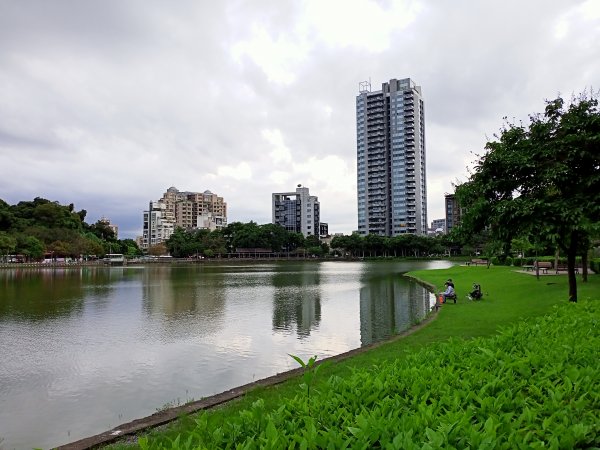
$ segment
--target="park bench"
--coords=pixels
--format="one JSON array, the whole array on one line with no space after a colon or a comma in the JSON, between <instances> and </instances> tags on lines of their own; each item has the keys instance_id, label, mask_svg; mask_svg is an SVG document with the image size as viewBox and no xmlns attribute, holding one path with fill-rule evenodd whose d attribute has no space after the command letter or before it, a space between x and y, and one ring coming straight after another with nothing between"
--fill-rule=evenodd
<instances>
[{"instance_id":1,"label":"park bench","mask_svg":"<svg viewBox=\"0 0 600 450\"><path fill-rule=\"evenodd\" d=\"M534 268L536 267L540 270L545 274L547 273L548 269L552 269L552 264L553 263L544 261L538 262L536 261L534 264Z\"/></svg>"},{"instance_id":2,"label":"park bench","mask_svg":"<svg viewBox=\"0 0 600 450\"><path fill-rule=\"evenodd\" d=\"M564 264L558 264L556 268L556 274L557 274L562 271L568 271L568 265ZM579 272L579 267L575 267L575 273L578 274Z\"/></svg>"},{"instance_id":3,"label":"park bench","mask_svg":"<svg viewBox=\"0 0 600 450\"><path fill-rule=\"evenodd\" d=\"M488 261L483 259L473 259L469 262L467 262L467 265L487 265L488 263Z\"/></svg>"}]
</instances>

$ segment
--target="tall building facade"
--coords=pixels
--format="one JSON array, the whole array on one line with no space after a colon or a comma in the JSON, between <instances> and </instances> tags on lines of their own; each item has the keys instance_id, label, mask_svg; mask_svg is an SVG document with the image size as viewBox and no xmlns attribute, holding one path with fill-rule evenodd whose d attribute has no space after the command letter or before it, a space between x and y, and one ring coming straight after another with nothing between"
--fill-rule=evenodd
<instances>
[{"instance_id":1,"label":"tall building facade","mask_svg":"<svg viewBox=\"0 0 600 450\"><path fill-rule=\"evenodd\" d=\"M452 229L456 227L460 224L461 218L461 209L459 205L455 195L447 193L445 195L446 231L446 233L451 233Z\"/></svg>"},{"instance_id":2,"label":"tall building facade","mask_svg":"<svg viewBox=\"0 0 600 450\"><path fill-rule=\"evenodd\" d=\"M380 91L372 91L369 81L360 83L359 94L356 98L357 138L357 179L358 231L361 235L374 234L386 236L394 236L405 233L427 234L426 156L425 141L424 106L421 89L413 80L407 78L398 80L394 79L383 83Z\"/></svg>"},{"instance_id":3,"label":"tall building facade","mask_svg":"<svg viewBox=\"0 0 600 450\"><path fill-rule=\"evenodd\" d=\"M311 235L319 236L320 232L320 204L317 196L311 196L308 188L298 185L295 192L272 193L272 223L282 225L285 229L289 231L302 233L305 237Z\"/></svg>"},{"instance_id":4,"label":"tall building facade","mask_svg":"<svg viewBox=\"0 0 600 450\"><path fill-rule=\"evenodd\" d=\"M227 225L227 205L222 198L208 190L201 193L197 192L180 191L175 187L170 187L158 201L150 202L148 211L144 211L143 233L141 239L141 247L145 249L168 240L176 228L191 229L207 229L212 230L219 229Z\"/></svg>"}]
</instances>

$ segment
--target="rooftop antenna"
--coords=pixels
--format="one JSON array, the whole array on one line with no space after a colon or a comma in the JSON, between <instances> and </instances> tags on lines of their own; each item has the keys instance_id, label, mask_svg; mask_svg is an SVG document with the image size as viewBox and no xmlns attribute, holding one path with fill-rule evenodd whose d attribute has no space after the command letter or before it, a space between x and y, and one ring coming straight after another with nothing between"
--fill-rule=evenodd
<instances>
[{"instance_id":1,"label":"rooftop antenna","mask_svg":"<svg viewBox=\"0 0 600 450\"><path fill-rule=\"evenodd\" d=\"M366 93L371 92L371 82L369 77L369 81L365 81L359 82L359 92L362 93Z\"/></svg>"}]
</instances>

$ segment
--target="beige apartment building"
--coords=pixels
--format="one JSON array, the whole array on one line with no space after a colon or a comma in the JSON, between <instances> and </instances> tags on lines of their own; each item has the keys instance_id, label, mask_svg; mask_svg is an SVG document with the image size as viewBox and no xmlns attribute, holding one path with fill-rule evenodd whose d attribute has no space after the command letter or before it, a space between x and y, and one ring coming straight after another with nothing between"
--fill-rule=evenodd
<instances>
[{"instance_id":1,"label":"beige apartment building","mask_svg":"<svg viewBox=\"0 0 600 450\"><path fill-rule=\"evenodd\" d=\"M223 198L207 190L201 193L197 192L180 191L175 187L170 187L157 202L150 202L150 211L144 211L143 235L141 240L143 249L148 249L148 247L166 241L176 228L193 229L205 229L214 230L222 228L227 225L227 205Z\"/></svg>"}]
</instances>

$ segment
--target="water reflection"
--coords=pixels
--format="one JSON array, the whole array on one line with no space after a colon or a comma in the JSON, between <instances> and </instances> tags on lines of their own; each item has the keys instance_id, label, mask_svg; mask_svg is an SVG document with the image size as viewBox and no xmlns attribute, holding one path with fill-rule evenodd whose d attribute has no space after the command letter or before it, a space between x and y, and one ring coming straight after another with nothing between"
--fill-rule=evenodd
<instances>
[{"instance_id":1,"label":"water reflection","mask_svg":"<svg viewBox=\"0 0 600 450\"><path fill-rule=\"evenodd\" d=\"M431 306L430 293L414 281L397 277L372 280L360 289L360 321L361 345L368 345L388 338L409 328L412 324L425 317Z\"/></svg>"},{"instance_id":2,"label":"water reflection","mask_svg":"<svg viewBox=\"0 0 600 450\"><path fill-rule=\"evenodd\" d=\"M83 306L85 294L84 285L97 277L97 272L83 269L78 270L52 269L10 269L0 271L0 318L17 318L21 320L38 321L53 318L69 316L76 313L80 313ZM108 282L97 280L106 286Z\"/></svg>"},{"instance_id":3,"label":"water reflection","mask_svg":"<svg viewBox=\"0 0 600 450\"><path fill-rule=\"evenodd\" d=\"M295 328L297 335L300 339L308 337L313 329L317 329L321 320L321 279L319 270L314 271L314 266L305 265L296 270L280 270L273 276L273 284L275 288L273 302L273 330L290 332Z\"/></svg>"},{"instance_id":4,"label":"water reflection","mask_svg":"<svg viewBox=\"0 0 600 450\"><path fill-rule=\"evenodd\" d=\"M142 282L142 306L148 320L159 324L159 327L150 327L160 333L162 341L172 341L188 336L200 336L215 333L220 329L223 320L226 300L225 273L217 271L205 271L200 267L154 266L143 271Z\"/></svg>"}]
</instances>

